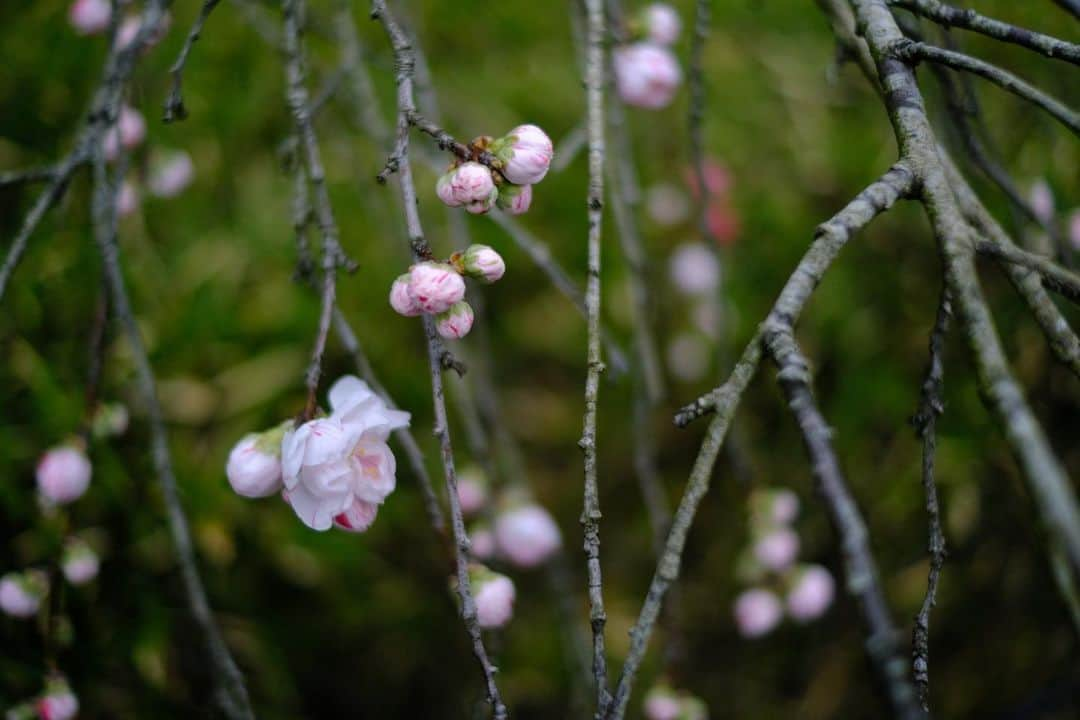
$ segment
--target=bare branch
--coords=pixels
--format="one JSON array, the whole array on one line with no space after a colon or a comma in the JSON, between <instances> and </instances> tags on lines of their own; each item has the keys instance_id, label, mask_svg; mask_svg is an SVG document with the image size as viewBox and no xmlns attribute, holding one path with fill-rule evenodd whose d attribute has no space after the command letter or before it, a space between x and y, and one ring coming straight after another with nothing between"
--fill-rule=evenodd
<instances>
[{"instance_id":1,"label":"bare branch","mask_svg":"<svg viewBox=\"0 0 1080 720\"><path fill-rule=\"evenodd\" d=\"M440 442L456 555L456 571L462 618L473 645L473 650L484 676L488 702L491 706L495 720L504 720L509 716L495 681L495 667L491 664L484 646L469 578L469 543L458 496L453 454L441 378L443 357L433 319L425 314L424 327L427 340L435 420L435 433ZM390 41L396 61L397 105L397 136L395 144L396 167L410 246L416 259L430 256L430 250L424 237L417 206L417 200L409 156L410 114L415 112L412 75L415 63L408 37L390 12L384 0L373 0L371 17L382 24Z\"/></svg>"},{"instance_id":2,"label":"bare branch","mask_svg":"<svg viewBox=\"0 0 1080 720\"><path fill-rule=\"evenodd\" d=\"M609 717L613 720L621 720L625 713L634 681L666 594L678 577L683 549L698 506L708 490L716 459L738 405L760 362L765 328L764 324L749 342L726 382L693 405L698 417L706 412L717 413L710 424L687 483L646 597L631 634L631 647L621 673ZM812 293L828 269L852 236L914 188L914 175L907 167L897 164L880 179L866 188L835 216L818 227L814 240L787 281L770 313L770 318L781 319L794 327Z\"/></svg>"},{"instance_id":3,"label":"bare branch","mask_svg":"<svg viewBox=\"0 0 1080 720\"><path fill-rule=\"evenodd\" d=\"M0 172L0 187L48 181L54 179L58 168L51 166L46 166L34 167L18 170Z\"/></svg>"},{"instance_id":4,"label":"bare branch","mask_svg":"<svg viewBox=\"0 0 1080 720\"><path fill-rule=\"evenodd\" d=\"M978 252L1033 270L1041 276L1045 286L1075 302L1080 302L1080 277L1044 256L1024 250L1014 245L1005 245L985 240L978 240L975 246Z\"/></svg>"},{"instance_id":5,"label":"bare branch","mask_svg":"<svg viewBox=\"0 0 1080 720\"><path fill-rule=\"evenodd\" d=\"M890 5L908 10L947 27L956 27L982 34L1004 42L1015 44L1040 53L1050 58L1061 59L1074 64L1080 64L1080 46L1060 39L982 15L970 8L961 8L933 0L888 0Z\"/></svg>"},{"instance_id":6,"label":"bare branch","mask_svg":"<svg viewBox=\"0 0 1080 720\"><path fill-rule=\"evenodd\" d=\"M1070 13L1080 21L1080 0L1051 0L1064 10Z\"/></svg>"},{"instance_id":7,"label":"bare branch","mask_svg":"<svg viewBox=\"0 0 1080 720\"><path fill-rule=\"evenodd\" d=\"M194 43L199 39L203 27L214 8L219 4L220 0L204 0L199 13L188 34L177 58L169 70L172 81L171 88L164 105L164 122L169 123L178 120L185 120L188 113L183 101L182 92L183 72Z\"/></svg>"},{"instance_id":8,"label":"bare branch","mask_svg":"<svg viewBox=\"0 0 1080 720\"><path fill-rule=\"evenodd\" d=\"M891 54L902 60L925 60L975 74L1024 99L1040 107L1079 136L1080 134L1080 115L1056 99L1016 76L989 63L958 52L948 50L921 42L914 42L907 39L900 39L891 47Z\"/></svg>"},{"instance_id":9,"label":"bare branch","mask_svg":"<svg viewBox=\"0 0 1080 720\"><path fill-rule=\"evenodd\" d=\"M605 20L602 0L585 0L588 25L584 74L586 93L588 135L589 179L587 203L588 221L588 259L586 291L588 342L583 433L579 443L584 455L584 499L581 519L587 568L591 626L593 635L593 670L596 687L596 717L604 718L611 698L608 688L605 648L606 613L604 608L600 554L599 522L601 518L596 460L597 403L600 375L604 368L600 349L600 301L601 224L603 215L605 130L604 125L604 95L605 61L604 56Z\"/></svg>"},{"instance_id":10,"label":"bare branch","mask_svg":"<svg viewBox=\"0 0 1080 720\"><path fill-rule=\"evenodd\" d=\"M944 345L952 314L951 301L948 290L943 288L934 326L929 338L929 360L922 387L919 405L913 420L916 433L923 441L922 478L926 508L929 520L928 543L930 566L926 595L916 618L913 633L913 674L920 702L924 710L929 711L929 631L930 613L936 602L936 595L940 574L946 555L945 540L942 532L937 489L935 479L936 421L943 411L944 357Z\"/></svg>"}]
</instances>

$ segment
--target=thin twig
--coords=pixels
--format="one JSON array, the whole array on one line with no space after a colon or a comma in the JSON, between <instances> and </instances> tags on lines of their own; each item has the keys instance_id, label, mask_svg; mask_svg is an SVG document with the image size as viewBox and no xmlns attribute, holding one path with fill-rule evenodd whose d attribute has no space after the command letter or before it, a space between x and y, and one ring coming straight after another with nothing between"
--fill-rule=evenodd
<instances>
[{"instance_id":1,"label":"thin twig","mask_svg":"<svg viewBox=\"0 0 1080 720\"><path fill-rule=\"evenodd\" d=\"M281 0L284 19L284 47L287 88L286 97L292 116L308 178L312 186L314 215L322 240L322 276L321 307L318 328L309 366L305 374L307 398L301 420L308 420L314 416L317 406L317 392L322 369L322 360L330 328L336 295L336 272L339 267L351 267L340 245L339 234L331 206L318 144L312 123L308 92L306 86L301 33L301 26L304 9L303 0Z\"/></svg>"},{"instance_id":2,"label":"thin twig","mask_svg":"<svg viewBox=\"0 0 1080 720\"><path fill-rule=\"evenodd\" d=\"M187 119L188 112L184 104L182 94L183 72L194 44L199 38L205 23L215 7L219 4L220 0L204 0L199 13L187 35L177 58L169 70L171 77L171 88L164 105L164 122L169 123L174 121Z\"/></svg>"},{"instance_id":3,"label":"thin twig","mask_svg":"<svg viewBox=\"0 0 1080 720\"><path fill-rule=\"evenodd\" d=\"M1080 277L1044 256L1024 250L1014 245L1005 245L985 240L978 240L974 248L981 254L992 256L1003 261L1027 268L1041 276L1045 286L1074 302L1080 302Z\"/></svg>"},{"instance_id":4,"label":"thin twig","mask_svg":"<svg viewBox=\"0 0 1080 720\"><path fill-rule=\"evenodd\" d=\"M1019 45L1050 58L1061 59L1074 64L1080 64L1080 46L1060 39L982 15L970 8L961 8L933 0L888 0L890 5L903 8L947 27L956 27L982 34L1004 42Z\"/></svg>"},{"instance_id":5,"label":"thin twig","mask_svg":"<svg viewBox=\"0 0 1080 720\"><path fill-rule=\"evenodd\" d=\"M589 171L587 206L588 228L588 256L586 294L588 341L583 433L579 442L584 458L584 497L581 518L588 579L588 592L593 643L593 669L596 694L596 717L604 718L611 698L608 688L605 647L606 612L604 607L599 534L600 509L596 452L597 442L597 405L600 376L604 368L601 358L600 329L600 301L601 226L603 214L604 180L604 95L605 61L604 56L605 20L602 0L586 0L587 18L587 36L584 78L587 110Z\"/></svg>"},{"instance_id":6,"label":"thin twig","mask_svg":"<svg viewBox=\"0 0 1080 720\"><path fill-rule=\"evenodd\" d=\"M975 74L1024 99L1041 108L1071 130L1075 134L1080 135L1080 115L1058 100L1011 73L986 62L958 52L948 50L921 42L916 42L903 38L896 41L891 49L891 54L904 61L921 60L937 63Z\"/></svg>"},{"instance_id":7,"label":"thin twig","mask_svg":"<svg viewBox=\"0 0 1080 720\"><path fill-rule=\"evenodd\" d=\"M424 315L424 328L427 341L435 420L435 433L440 442L456 555L456 571L462 618L473 645L473 651L484 675L487 698L496 720L504 720L509 716L495 681L495 668L489 660L483 641L469 579L469 542L457 492L457 484L452 447L442 385L443 354L432 316ZM409 155L410 113L415 112L412 74L415 63L408 37L389 10L385 0L372 0L371 18L381 23L391 44L396 61L397 107L396 139L394 152L410 247L417 259L431 255L424 236L419 214Z\"/></svg>"},{"instance_id":8,"label":"thin twig","mask_svg":"<svg viewBox=\"0 0 1080 720\"><path fill-rule=\"evenodd\" d=\"M930 613L935 604L940 574L946 555L945 541L942 530L935 474L936 430L937 417L943 413L944 345L952 314L951 303L948 290L943 288L929 344L929 361L923 382L918 410L913 418L914 427L923 444L922 467L922 481L928 518L928 549L930 557L930 567L925 598L915 620L913 634L912 667L917 692L923 709L929 712L929 633Z\"/></svg>"},{"instance_id":9,"label":"thin twig","mask_svg":"<svg viewBox=\"0 0 1080 720\"><path fill-rule=\"evenodd\" d=\"M878 677L888 693L894 716L906 720L926 717L917 704L916 695L907 674L907 667L900 653L900 645L869 545L868 531L841 471L831 441L832 432L816 405L811 388L812 380L808 362L796 344L791 323L781 315L773 314L766 324L763 341L779 369L778 379L801 431L817 484L817 489L823 500L834 528L839 536L845 566L846 588L857 601L867 632L866 648Z\"/></svg>"},{"instance_id":10,"label":"thin twig","mask_svg":"<svg viewBox=\"0 0 1080 720\"><path fill-rule=\"evenodd\" d=\"M0 187L48 181L54 179L57 171L56 166L46 166L26 168L21 170L17 170L0 172Z\"/></svg>"}]
</instances>

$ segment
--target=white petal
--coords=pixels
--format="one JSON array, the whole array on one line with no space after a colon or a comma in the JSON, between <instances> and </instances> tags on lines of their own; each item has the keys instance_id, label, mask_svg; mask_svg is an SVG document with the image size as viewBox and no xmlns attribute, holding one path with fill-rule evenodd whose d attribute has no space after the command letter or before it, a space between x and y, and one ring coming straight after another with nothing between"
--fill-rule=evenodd
<instances>
[{"instance_id":1,"label":"white petal","mask_svg":"<svg viewBox=\"0 0 1080 720\"><path fill-rule=\"evenodd\" d=\"M299 480L300 470L303 464L306 442L310 433L310 423L306 423L297 428L286 432L282 441L282 469L283 477L286 487L292 489Z\"/></svg>"},{"instance_id":2,"label":"white petal","mask_svg":"<svg viewBox=\"0 0 1080 720\"><path fill-rule=\"evenodd\" d=\"M331 527L333 516L338 513L340 509L330 507L312 494L301 484L296 489L289 492L289 503L296 514L306 526L318 531L325 531Z\"/></svg>"},{"instance_id":3,"label":"white petal","mask_svg":"<svg viewBox=\"0 0 1080 720\"><path fill-rule=\"evenodd\" d=\"M348 412L352 407L374 395L369 386L362 380L352 375L346 375L337 380L329 390L329 400L332 411L336 414Z\"/></svg>"}]
</instances>

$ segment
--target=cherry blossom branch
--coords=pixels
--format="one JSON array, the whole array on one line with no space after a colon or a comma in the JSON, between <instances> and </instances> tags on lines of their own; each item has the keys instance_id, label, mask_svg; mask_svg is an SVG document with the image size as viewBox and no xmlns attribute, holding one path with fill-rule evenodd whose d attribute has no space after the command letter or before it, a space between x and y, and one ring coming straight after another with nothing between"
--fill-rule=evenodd
<instances>
[{"instance_id":1,"label":"cherry blossom branch","mask_svg":"<svg viewBox=\"0 0 1080 720\"><path fill-rule=\"evenodd\" d=\"M607 685L605 642L606 613L604 608L600 549L599 522L601 518L596 454L597 438L597 405L600 375L605 368L601 359L600 332L600 279L602 219L603 215L605 130L604 120L605 42L606 25L602 0L585 0L587 19L587 34L584 76L587 109L589 176L587 203L588 231L588 255L586 297L588 337L583 433L579 442L584 458L584 497L581 517L587 570L591 628L593 636L593 671L596 688L596 717L605 717L611 698Z\"/></svg>"},{"instance_id":2,"label":"cherry blossom branch","mask_svg":"<svg viewBox=\"0 0 1080 720\"><path fill-rule=\"evenodd\" d=\"M935 474L936 430L937 417L943 413L944 357L944 345L952 314L951 300L947 288L942 293L929 342L929 360L922 386L919 406L913 419L915 429L923 444L922 481L928 518L928 551L931 556L926 595L916 618L913 633L913 671L916 688L922 708L929 713L929 631L930 613L935 604L940 574L946 555L945 539L942 531Z\"/></svg>"},{"instance_id":3,"label":"cherry blossom branch","mask_svg":"<svg viewBox=\"0 0 1080 720\"><path fill-rule=\"evenodd\" d=\"M306 167L306 175L312 186L314 197L314 216L321 235L322 277L321 308L316 339L305 378L307 389L307 399L301 419L308 420L313 417L317 407L316 397L322 370L322 360L330 328L336 295L336 273L338 268L356 269L345 256L339 241L339 232L332 211L319 149L313 126L305 76L301 30L302 17L304 10L303 0L281 0L284 19L284 47L287 88L286 97L293 119L301 156Z\"/></svg>"},{"instance_id":4,"label":"cherry blossom branch","mask_svg":"<svg viewBox=\"0 0 1080 720\"><path fill-rule=\"evenodd\" d=\"M1080 64L1080 46L1060 39L982 15L970 8L961 8L933 0L889 0L890 5L904 9L933 21L945 27L956 27L975 32L1001 41L1018 45L1042 54L1047 57L1061 59L1074 64Z\"/></svg>"},{"instance_id":5,"label":"cherry blossom branch","mask_svg":"<svg viewBox=\"0 0 1080 720\"><path fill-rule=\"evenodd\" d=\"M1076 134L1080 136L1080 115L1058 100L1018 77L989 63L958 52L948 50L925 43L902 38L897 40L890 49L890 54L903 61L923 60L940 64L977 75L1022 98L1041 108Z\"/></svg>"},{"instance_id":6,"label":"cherry blossom branch","mask_svg":"<svg viewBox=\"0 0 1080 720\"><path fill-rule=\"evenodd\" d=\"M177 58L169 70L171 78L171 88L164 105L164 122L169 123L174 121L187 119L188 113L183 101L182 92L183 72L194 43L199 39L203 27L209 16L221 0L204 0L198 15L186 37Z\"/></svg>"},{"instance_id":7,"label":"cherry blossom branch","mask_svg":"<svg viewBox=\"0 0 1080 720\"><path fill-rule=\"evenodd\" d=\"M504 720L509 716L495 680L496 669L491 663L484 645L477 617L476 605L471 591L468 567L470 548L458 495L453 453L442 385L442 354L433 319L427 314L423 319L427 341L435 418L435 434L440 443L452 528L456 551L456 571L462 618L473 645L473 650L484 675L487 698L496 720ZM409 156L410 113L415 112L413 92L413 75L415 60L408 37L391 13L384 0L372 0L371 18L381 23L393 49L396 67L397 101L397 134L394 152L409 242L415 257L420 258L430 254L420 221Z\"/></svg>"}]
</instances>

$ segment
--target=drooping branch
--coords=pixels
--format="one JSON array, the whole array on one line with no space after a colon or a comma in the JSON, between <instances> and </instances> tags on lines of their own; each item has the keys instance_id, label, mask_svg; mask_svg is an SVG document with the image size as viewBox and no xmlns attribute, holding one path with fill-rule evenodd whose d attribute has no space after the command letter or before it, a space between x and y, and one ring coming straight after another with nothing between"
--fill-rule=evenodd
<instances>
[{"instance_id":1,"label":"drooping branch","mask_svg":"<svg viewBox=\"0 0 1080 720\"><path fill-rule=\"evenodd\" d=\"M611 699L607 684L605 640L606 613L604 608L600 549L599 522L601 518L596 450L597 444L597 407L600 375L604 368L601 357L600 338L600 276L602 219L603 215L605 132L604 120L605 38L605 18L602 0L585 0L587 19L587 34L584 76L587 112L589 175L587 202L588 232L588 256L586 294L588 340L583 431L579 444L584 455L584 499L581 517L588 579L588 592L593 643L593 670L596 687L596 717L604 718Z\"/></svg>"},{"instance_id":2,"label":"drooping branch","mask_svg":"<svg viewBox=\"0 0 1080 720\"><path fill-rule=\"evenodd\" d=\"M204 25L215 7L219 4L221 0L204 0L197 17L187 35L176 60L169 70L171 78L171 88L164 105L164 122L168 123L186 119L188 113L183 101L182 91L183 77L183 72L194 44L200 37Z\"/></svg>"},{"instance_id":3,"label":"drooping branch","mask_svg":"<svg viewBox=\"0 0 1080 720\"><path fill-rule=\"evenodd\" d=\"M1080 115L1060 101L1011 73L984 61L961 53L941 48L922 42L914 42L907 39L898 39L890 49L890 53L899 59L907 61L923 60L940 64L977 75L1022 98L1041 108L1075 133L1080 136Z\"/></svg>"},{"instance_id":4,"label":"drooping branch","mask_svg":"<svg viewBox=\"0 0 1080 720\"><path fill-rule=\"evenodd\" d=\"M445 402L442 387L443 354L432 316L424 315L424 329L427 341L435 420L435 433L440 443L456 556L456 573L462 618L473 645L473 651L483 671L488 702L491 706L495 720L504 720L509 716L495 680L496 669L489 660L483 641L469 579L469 543L457 490L457 481ZM416 259L428 257L431 253L424 236L419 214L409 155L410 114L415 112L412 75L415 61L408 37L388 8L385 0L372 0L371 18L381 23L388 37L395 56L397 93L397 121L394 153L409 242Z\"/></svg>"},{"instance_id":5,"label":"drooping branch","mask_svg":"<svg viewBox=\"0 0 1080 720\"><path fill-rule=\"evenodd\" d=\"M975 272L973 232L965 221L947 177L911 66L896 57L892 50L905 41L884 0L851 0L860 34L866 41L876 63L886 104L903 157L915 167L920 184L920 196L932 224L945 263L948 286L954 298L976 368L980 390L986 405L1003 429L1022 471L1052 543L1059 543L1066 551L1074 570L1080 570L1080 509L1063 470L1011 373Z\"/></svg>"},{"instance_id":6,"label":"drooping branch","mask_svg":"<svg viewBox=\"0 0 1080 720\"><path fill-rule=\"evenodd\" d=\"M715 461L740 401L756 372L762 356L763 325L749 342L725 383L683 410L679 418L687 422L706 413L715 413L707 431L678 507L645 600L631 633L631 647L621 673L609 717L613 720L621 720L625 713L634 681L666 594L678 577L683 549L697 509L709 488ZM910 169L898 164L864 190L833 218L819 226L814 240L785 285L769 316L782 319L794 327L812 293L828 269L852 236L914 188L914 175Z\"/></svg>"},{"instance_id":7,"label":"drooping branch","mask_svg":"<svg viewBox=\"0 0 1080 720\"><path fill-rule=\"evenodd\" d=\"M307 398L302 419L307 420L314 416L317 406L316 397L322 370L322 360L331 324L336 295L336 273L339 267L352 268L340 245L338 229L330 202L319 148L313 125L305 74L301 30L304 4L302 0L281 0L284 19L284 44L286 79L287 83L286 98L293 118L300 154L306 167L306 175L312 187L314 216L322 241L321 254L322 284L320 317L311 359L305 375Z\"/></svg>"},{"instance_id":8,"label":"drooping branch","mask_svg":"<svg viewBox=\"0 0 1080 720\"><path fill-rule=\"evenodd\" d=\"M41 166L39 167L32 167L21 170L7 171L0 172L0 187L33 183L51 180L55 177L57 168L53 166Z\"/></svg>"},{"instance_id":9,"label":"drooping branch","mask_svg":"<svg viewBox=\"0 0 1080 720\"><path fill-rule=\"evenodd\" d=\"M935 478L936 429L937 418L943 413L944 345L952 314L951 301L948 290L943 290L929 341L929 359L921 390L919 406L913 418L914 427L923 444L922 481L928 518L928 551L931 556L926 595L916 618L913 633L913 675L920 702L925 711L929 712L929 633L930 613L936 602L936 595L941 571L946 555L945 540L942 531L937 488Z\"/></svg>"},{"instance_id":10,"label":"drooping branch","mask_svg":"<svg viewBox=\"0 0 1080 720\"><path fill-rule=\"evenodd\" d=\"M970 8L961 8L934 0L889 0L890 5L908 10L946 27L956 27L982 34L1001 41L1018 45L1042 54L1050 58L1061 59L1074 64L1080 64L1080 46L1060 39L982 15Z\"/></svg>"}]
</instances>

